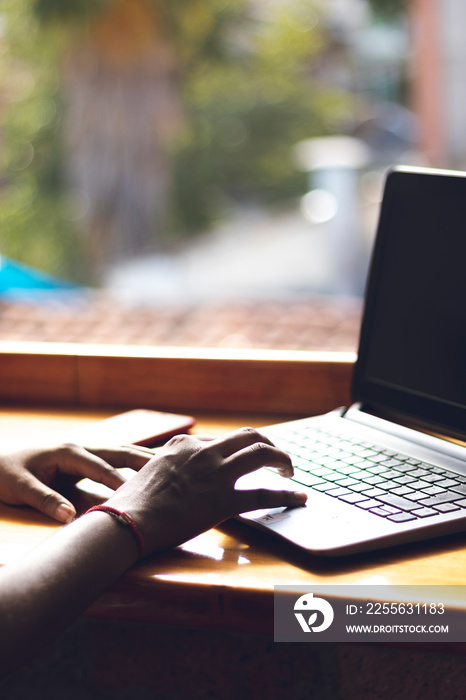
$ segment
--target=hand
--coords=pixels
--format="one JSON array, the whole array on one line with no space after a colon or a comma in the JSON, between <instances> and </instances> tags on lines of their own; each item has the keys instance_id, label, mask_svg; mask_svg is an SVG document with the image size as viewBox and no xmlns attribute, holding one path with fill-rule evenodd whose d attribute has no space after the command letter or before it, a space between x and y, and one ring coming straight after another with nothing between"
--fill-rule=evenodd
<instances>
[{"instance_id":1,"label":"hand","mask_svg":"<svg viewBox=\"0 0 466 700\"><path fill-rule=\"evenodd\" d=\"M114 489L119 488L125 481L124 477L117 471L117 467L128 467L138 470L150 459L148 453L134 447L111 449L92 449L70 444L65 444L51 449L29 449L0 456L0 501L10 505L29 505L52 518L64 523L71 521L76 515L76 511L72 503L57 491L53 490L52 485L64 474L74 482L86 477Z\"/></svg>"},{"instance_id":2,"label":"hand","mask_svg":"<svg viewBox=\"0 0 466 700\"><path fill-rule=\"evenodd\" d=\"M109 498L107 504L127 513L134 519L139 528L145 543L147 553L167 549L183 542L236 514L262 508L303 505L307 498L305 493L259 489L246 491L235 490L235 483L240 476L266 465L277 468L283 476L292 476L293 470L289 456L275 447L268 439L252 429L246 428L216 439L204 439L186 435L173 438L136 475Z\"/></svg>"}]
</instances>

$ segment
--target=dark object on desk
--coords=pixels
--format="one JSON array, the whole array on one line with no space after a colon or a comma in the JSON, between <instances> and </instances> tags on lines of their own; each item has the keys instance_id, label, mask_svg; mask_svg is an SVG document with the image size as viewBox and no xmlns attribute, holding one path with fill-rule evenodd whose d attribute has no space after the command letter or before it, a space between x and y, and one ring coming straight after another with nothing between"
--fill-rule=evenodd
<instances>
[{"instance_id":1,"label":"dark object on desk","mask_svg":"<svg viewBox=\"0 0 466 700\"><path fill-rule=\"evenodd\" d=\"M291 453L295 468L293 487L309 489L307 508L245 514L243 520L281 536L310 551L333 556L374 549L466 530L466 448L422 431L466 439L466 384L465 380L466 294L464 221L466 217L466 173L410 168L397 168L388 173L365 302L358 358L355 368L352 389L353 407L322 416L263 429L279 447ZM266 487L284 488L274 473L264 472L260 483ZM257 475L243 479L245 487L257 486Z\"/></svg>"},{"instance_id":2,"label":"dark object on desk","mask_svg":"<svg viewBox=\"0 0 466 700\"><path fill-rule=\"evenodd\" d=\"M91 424L77 430L68 436L73 441L88 447L92 446L133 444L143 446L152 447L162 444L175 435L189 432L195 423L195 419L191 416L144 409L134 409Z\"/></svg>"},{"instance_id":3,"label":"dark object on desk","mask_svg":"<svg viewBox=\"0 0 466 700\"><path fill-rule=\"evenodd\" d=\"M146 447L155 447L162 444L175 435L186 433L194 426L195 420L192 416L142 409L134 409L106 419L89 424L69 434L68 438L77 443L88 447L115 446L126 444L133 444ZM112 495L112 490L87 478L79 481L67 495L76 507L80 514ZM131 469L121 468L121 472L128 480L135 474Z\"/></svg>"}]
</instances>

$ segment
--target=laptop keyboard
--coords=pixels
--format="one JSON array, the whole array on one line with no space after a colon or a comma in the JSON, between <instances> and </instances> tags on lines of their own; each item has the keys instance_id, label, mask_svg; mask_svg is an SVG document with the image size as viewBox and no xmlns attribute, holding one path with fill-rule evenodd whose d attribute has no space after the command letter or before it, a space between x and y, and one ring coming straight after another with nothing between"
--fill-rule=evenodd
<instances>
[{"instance_id":1,"label":"laptop keyboard","mask_svg":"<svg viewBox=\"0 0 466 700\"><path fill-rule=\"evenodd\" d=\"M301 425L295 429L290 426L275 426L266 431L273 441L290 455L294 468L293 481L312 490L318 491L394 522L405 522L466 509L466 477L428 463L370 443L349 438L346 434Z\"/></svg>"}]
</instances>

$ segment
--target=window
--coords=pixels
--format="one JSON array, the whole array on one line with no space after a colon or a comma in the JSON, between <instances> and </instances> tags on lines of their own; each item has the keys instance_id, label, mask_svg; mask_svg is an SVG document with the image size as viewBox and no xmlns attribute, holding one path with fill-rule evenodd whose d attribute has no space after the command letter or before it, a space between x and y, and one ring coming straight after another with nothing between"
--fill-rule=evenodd
<instances>
[{"instance_id":1,"label":"window","mask_svg":"<svg viewBox=\"0 0 466 700\"><path fill-rule=\"evenodd\" d=\"M388 165L398 161L462 167L462 106L454 87L463 51L457 32L463 10L436 3L339 0L323 3L313 0L212 0L164 3L157 0L114 0L101 4L39 0L4 2L1 75L2 169L0 184L0 340L9 340L163 346L352 352L356 351L365 274L378 210L382 173ZM445 86L447 100L438 99Z\"/></svg>"}]
</instances>

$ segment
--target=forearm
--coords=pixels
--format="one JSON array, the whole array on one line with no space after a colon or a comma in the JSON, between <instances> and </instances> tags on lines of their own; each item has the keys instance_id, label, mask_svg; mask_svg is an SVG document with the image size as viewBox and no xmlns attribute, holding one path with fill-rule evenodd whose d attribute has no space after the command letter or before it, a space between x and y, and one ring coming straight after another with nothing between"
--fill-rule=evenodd
<instances>
[{"instance_id":1,"label":"forearm","mask_svg":"<svg viewBox=\"0 0 466 700\"><path fill-rule=\"evenodd\" d=\"M276 467L285 477L293 474L290 458L272 445L269 440L251 429L244 429L213 440L184 436L171 439L130 481L125 483L111 496L106 505L125 513L137 529L137 533L120 523L114 516L99 511L86 515L64 528L21 562L11 565L0 571L0 672L4 673L22 660L25 655L51 638L82 611L138 559L139 549L135 534L140 533L148 554L173 547L236 514L260 508L291 507L304 505L307 494L261 489L235 490L236 481L245 474L266 465Z\"/></svg>"},{"instance_id":2,"label":"forearm","mask_svg":"<svg viewBox=\"0 0 466 700\"><path fill-rule=\"evenodd\" d=\"M104 513L92 513L81 518L61 530L21 561L0 570L0 671L3 675L43 642L49 640L90 605L99 595L137 560L138 554L137 542L129 529L123 526L113 517Z\"/></svg>"}]
</instances>

